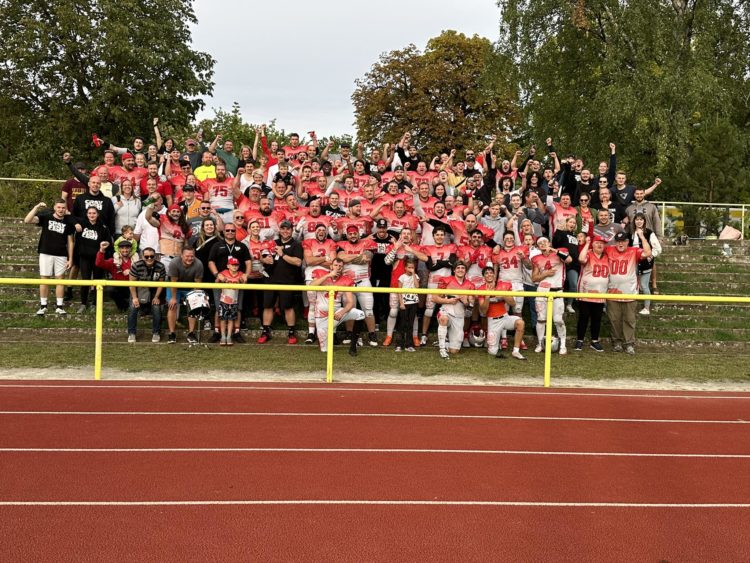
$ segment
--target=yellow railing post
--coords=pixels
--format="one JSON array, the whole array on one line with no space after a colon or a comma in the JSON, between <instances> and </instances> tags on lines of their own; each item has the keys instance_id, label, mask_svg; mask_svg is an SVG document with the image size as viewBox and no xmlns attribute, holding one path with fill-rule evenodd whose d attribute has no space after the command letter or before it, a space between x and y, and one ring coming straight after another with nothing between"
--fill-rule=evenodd
<instances>
[{"instance_id":1,"label":"yellow railing post","mask_svg":"<svg viewBox=\"0 0 750 563\"><path fill-rule=\"evenodd\" d=\"M661 209L661 232L663 237L666 236L665 228L666 224L666 204L662 202Z\"/></svg>"},{"instance_id":2,"label":"yellow railing post","mask_svg":"<svg viewBox=\"0 0 750 563\"><path fill-rule=\"evenodd\" d=\"M741 215L741 239L744 240L745 238L745 216L746 208L745 204L742 204Z\"/></svg>"},{"instance_id":3,"label":"yellow railing post","mask_svg":"<svg viewBox=\"0 0 750 563\"><path fill-rule=\"evenodd\" d=\"M332 290L328 290L328 307L327 326L328 324L327 341L326 376L326 383L333 383L333 365L334 343L334 300L335 292Z\"/></svg>"},{"instance_id":4,"label":"yellow railing post","mask_svg":"<svg viewBox=\"0 0 750 563\"><path fill-rule=\"evenodd\" d=\"M96 317L95 340L95 355L94 374L95 380L101 380L102 352L103 313L104 290L104 286L100 284L96 284Z\"/></svg>"},{"instance_id":5,"label":"yellow railing post","mask_svg":"<svg viewBox=\"0 0 750 563\"><path fill-rule=\"evenodd\" d=\"M550 387L551 373L551 360L552 348L551 344L552 340L552 334L553 302L554 298L548 295L546 298L546 312L547 310L545 333L545 356L544 379L544 387Z\"/></svg>"}]
</instances>

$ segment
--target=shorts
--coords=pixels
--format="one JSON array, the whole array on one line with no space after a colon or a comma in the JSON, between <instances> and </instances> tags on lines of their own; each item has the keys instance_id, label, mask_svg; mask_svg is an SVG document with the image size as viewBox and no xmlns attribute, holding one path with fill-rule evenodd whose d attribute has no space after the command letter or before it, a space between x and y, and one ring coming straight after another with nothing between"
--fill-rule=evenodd
<instances>
[{"instance_id":1,"label":"shorts","mask_svg":"<svg viewBox=\"0 0 750 563\"><path fill-rule=\"evenodd\" d=\"M220 288L212 290L213 302L216 304L220 303L221 292ZM237 304L240 311L242 306L243 302L244 291L240 290Z\"/></svg>"},{"instance_id":2,"label":"shorts","mask_svg":"<svg viewBox=\"0 0 750 563\"><path fill-rule=\"evenodd\" d=\"M39 256L39 266L40 276L45 277L62 277L65 273L65 268L67 261L67 257L63 256L56 256L40 253Z\"/></svg>"},{"instance_id":3,"label":"shorts","mask_svg":"<svg viewBox=\"0 0 750 563\"><path fill-rule=\"evenodd\" d=\"M277 297L279 301L279 307L281 310L294 309L295 299L298 293L297 291L291 291L265 290L263 294L263 308L268 309L275 308Z\"/></svg>"},{"instance_id":4,"label":"shorts","mask_svg":"<svg viewBox=\"0 0 750 563\"><path fill-rule=\"evenodd\" d=\"M238 303L228 304L219 302L218 309L219 318L226 321L231 320L236 320L238 316Z\"/></svg>"},{"instance_id":5,"label":"shorts","mask_svg":"<svg viewBox=\"0 0 750 563\"><path fill-rule=\"evenodd\" d=\"M182 304L185 300L187 295L191 290L186 290L182 289L180 290L176 290L176 295L178 306ZM173 293L174 289L168 287L166 291L166 295L167 301L171 300Z\"/></svg>"},{"instance_id":6,"label":"shorts","mask_svg":"<svg viewBox=\"0 0 750 563\"><path fill-rule=\"evenodd\" d=\"M445 317L447 317L449 321L447 326L448 330L448 349L455 350L461 349L464 335L464 317L456 317L445 312L441 309L437 316L439 320Z\"/></svg>"}]
</instances>

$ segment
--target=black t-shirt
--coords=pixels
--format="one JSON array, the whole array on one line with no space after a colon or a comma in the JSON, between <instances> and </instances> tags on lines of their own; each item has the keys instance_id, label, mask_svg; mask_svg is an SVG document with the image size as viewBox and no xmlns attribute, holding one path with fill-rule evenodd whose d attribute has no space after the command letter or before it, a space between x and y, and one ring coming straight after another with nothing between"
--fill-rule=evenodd
<instances>
[{"instance_id":1,"label":"black t-shirt","mask_svg":"<svg viewBox=\"0 0 750 563\"><path fill-rule=\"evenodd\" d=\"M293 284L301 282L301 266L295 266L289 263L277 254L274 254L274 265L266 265L266 270L269 274L269 281L273 283L284 283ZM283 243L280 238L275 241L277 247L283 247L283 254L301 259L303 259L303 246L293 238Z\"/></svg>"},{"instance_id":2,"label":"black t-shirt","mask_svg":"<svg viewBox=\"0 0 750 563\"><path fill-rule=\"evenodd\" d=\"M41 232L37 252L53 256L63 256L67 257L67 253L68 236L75 233L73 222L66 216L59 220L55 218L53 214L38 215Z\"/></svg>"},{"instance_id":3,"label":"black t-shirt","mask_svg":"<svg viewBox=\"0 0 750 563\"><path fill-rule=\"evenodd\" d=\"M236 241L231 244L224 241L220 241L212 246L209 255L209 262L214 262L218 272L221 272L227 268L227 263L230 256L237 258L240 264L240 271L245 272L245 262L251 259L249 250L246 245Z\"/></svg>"},{"instance_id":4,"label":"black t-shirt","mask_svg":"<svg viewBox=\"0 0 750 563\"><path fill-rule=\"evenodd\" d=\"M340 207L333 208L329 205L327 205L322 208L322 214L332 217L337 218L345 216L346 212Z\"/></svg>"}]
</instances>

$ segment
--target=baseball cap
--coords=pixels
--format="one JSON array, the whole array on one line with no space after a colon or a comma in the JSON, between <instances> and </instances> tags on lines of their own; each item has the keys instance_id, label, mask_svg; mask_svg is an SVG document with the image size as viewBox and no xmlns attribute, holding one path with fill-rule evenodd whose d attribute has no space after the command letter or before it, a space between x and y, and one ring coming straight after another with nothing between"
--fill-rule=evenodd
<instances>
[{"instance_id":1,"label":"baseball cap","mask_svg":"<svg viewBox=\"0 0 750 563\"><path fill-rule=\"evenodd\" d=\"M133 159L134 157L133 153L127 152L123 154L122 153L121 160L123 162L129 159Z\"/></svg>"},{"instance_id":2,"label":"baseball cap","mask_svg":"<svg viewBox=\"0 0 750 563\"><path fill-rule=\"evenodd\" d=\"M351 224L346 227L346 232L348 233L353 231L354 232L359 232L359 227L358 229L357 225Z\"/></svg>"},{"instance_id":3,"label":"baseball cap","mask_svg":"<svg viewBox=\"0 0 750 563\"><path fill-rule=\"evenodd\" d=\"M236 257L232 256L230 256L227 261L228 265L239 265L239 261Z\"/></svg>"},{"instance_id":4,"label":"baseball cap","mask_svg":"<svg viewBox=\"0 0 750 563\"><path fill-rule=\"evenodd\" d=\"M361 205L361 201L360 200L355 198L356 199L352 199L349 204L349 207L352 207L357 205Z\"/></svg>"},{"instance_id":5,"label":"baseball cap","mask_svg":"<svg viewBox=\"0 0 750 563\"><path fill-rule=\"evenodd\" d=\"M321 227L327 228L325 224L322 222L317 222L314 227L316 229L320 228Z\"/></svg>"},{"instance_id":6,"label":"baseball cap","mask_svg":"<svg viewBox=\"0 0 750 563\"><path fill-rule=\"evenodd\" d=\"M183 191L195 191L195 187L191 185L187 185L187 184L182 187Z\"/></svg>"},{"instance_id":7,"label":"baseball cap","mask_svg":"<svg viewBox=\"0 0 750 563\"><path fill-rule=\"evenodd\" d=\"M399 165L397 165L394 169L394 171L399 170L403 170L403 166Z\"/></svg>"},{"instance_id":8,"label":"baseball cap","mask_svg":"<svg viewBox=\"0 0 750 563\"><path fill-rule=\"evenodd\" d=\"M279 225L280 228L292 228L292 225L290 221L286 220L283 220Z\"/></svg>"},{"instance_id":9,"label":"baseball cap","mask_svg":"<svg viewBox=\"0 0 750 563\"><path fill-rule=\"evenodd\" d=\"M182 210L178 204L173 204L168 207L168 211L174 211L172 210L182 211Z\"/></svg>"},{"instance_id":10,"label":"baseball cap","mask_svg":"<svg viewBox=\"0 0 750 563\"><path fill-rule=\"evenodd\" d=\"M606 244L608 241L603 237L598 235L593 237L592 242L601 242Z\"/></svg>"},{"instance_id":11,"label":"baseball cap","mask_svg":"<svg viewBox=\"0 0 750 563\"><path fill-rule=\"evenodd\" d=\"M120 242L119 243L119 248L125 248L123 247L131 248L132 246L132 244L130 240L125 239Z\"/></svg>"},{"instance_id":12,"label":"baseball cap","mask_svg":"<svg viewBox=\"0 0 750 563\"><path fill-rule=\"evenodd\" d=\"M384 219L379 219L376 223L376 227L379 228L387 228L388 225L386 220Z\"/></svg>"},{"instance_id":13,"label":"baseball cap","mask_svg":"<svg viewBox=\"0 0 750 563\"><path fill-rule=\"evenodd\" d=\"M629 237L626 233L621 231L615 235L614 239L616 242L627 241L628 241Z\"/></svg>"},{"instance_id":14,"label":"baseball cap","mask_svg":"<svg viewBox=\"0 0 750 563\"><path fill-rule=\"evenodd\" d=\"M185 157L184 158L180 158L179 163L180 166L190 166L191 164L190 159Z\"/></svg>"}]
</instances>

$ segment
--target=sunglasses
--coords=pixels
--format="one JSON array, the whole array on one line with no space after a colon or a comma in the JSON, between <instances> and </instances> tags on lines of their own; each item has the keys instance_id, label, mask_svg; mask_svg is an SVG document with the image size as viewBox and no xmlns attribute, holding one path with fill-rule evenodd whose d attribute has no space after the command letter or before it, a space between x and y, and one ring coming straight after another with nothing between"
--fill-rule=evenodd
<instances>
[{"instance_id":1,"label":"sunglasses","mask_svg":"<svg viewBox=\"0 0 750 563\"><path fill-rule=\"evenodd\" d=\"M148 260L155 259L155 255L145 255L142 257L146 260Z\"/></svg>"},{"instance_id":2,"label":"sunglasses","mask_svg":"<svg viewBox=\"0 0 750 563\"><path fill-rule=\"evenodd\" d=\"M200 209L203 210L209 210L212 208L209 206L201 206Z\"/></svg>"},{"instance_id":3,"label":"sunglasses","mask_svg":"<svg viewBox=\"0 0 750 563\"><path fill-rule=\"evenodd\" d=\"M224 232L236 232L236 229L225 229Z\"/></svg>"}]
</instances>

